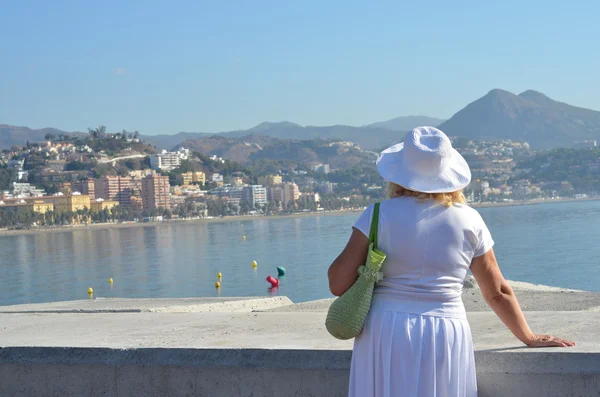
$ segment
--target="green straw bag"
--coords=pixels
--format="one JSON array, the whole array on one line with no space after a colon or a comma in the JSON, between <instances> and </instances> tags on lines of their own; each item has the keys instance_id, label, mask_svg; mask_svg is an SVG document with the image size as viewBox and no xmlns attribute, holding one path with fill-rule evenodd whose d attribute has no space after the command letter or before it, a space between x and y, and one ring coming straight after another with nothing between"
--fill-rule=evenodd
<instances>
[{"instance_id":1,"label":"green straw bag","mask_svg":"<svg viewBox=\"0 0 600 397\"><path fill-rule=\"evenodd\" d=\"M370 245L366 263L358 269L359 276L356 281L344 294L334 301L329 309L326 320L326 328L331 335L338 339L346 340L356 337L361 331L363 327L371 305L375 283L379 281L383 278L383 274L380 270L386 257L385 253L377 249L377 240L380 202L374 205L369 237Z\"/></svg>"}]
</instances>

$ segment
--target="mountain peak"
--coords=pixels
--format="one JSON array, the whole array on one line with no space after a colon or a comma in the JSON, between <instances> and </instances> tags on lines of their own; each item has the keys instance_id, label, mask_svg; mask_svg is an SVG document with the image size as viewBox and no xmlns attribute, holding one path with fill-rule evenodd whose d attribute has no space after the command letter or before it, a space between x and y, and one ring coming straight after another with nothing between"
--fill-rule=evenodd
<instances>
[{"instance_id":1,"label":"mountain peak","mask_svg":"<svg viewBox=\"0 0 600 397\"><path fill-rule=\"evenodd\" d=\"M544 94L540 92L533 90L530 89L525 91L520 94L519 93L519 97L538 103L540 102L544 102L553 101L553 100Z\"/></svg>"},{"instance_id":2,"label":"mountain peak","mask_svg":"<svg viewBox=\"0 0 600 397\"><path fill-rule=\"evenodd\" d=\"M466 137L472 139L486 140L505 139L528 142L535 148L544 149L558 147L571 147L576 140L598 139L600 135L600 112L576 107L556 101L537 91L529 90L517 95L504 90L496 89L490 91L483 97L471 103L439 127L449 135Z\"/></svg>"},{"instance_id":3,"label":"mountain peak","mask_svg":"<svg viewBox=\"0 0 600 397\"><path fill-rule=\"evenodd\" d=\"M515 96L516 95L506 90L495 88L497 89L494 89L490 90L486 96L499 97Z\"/></svg>"},{"instance_id":4,"label":"mountain peak","mask_svg":"<svg viewBox=\"0 0 600 397\"><path fill-rule=\"evenodd\" d=\"M371 128L381 128L394 131L399 131L404 132L409 131L416 127L426 125L437 126L443 123L445 120L437 118L419 115L411 115L409 116L403 116L394 118L386 121L371 124L364 126Z\"/></svg>"},{"instance_id":5,"label":"mountain peak","mask_svg":"<svg viewBox=\"0 0 600 397\"><path fill-rule=\"evenodd\" d=\"M249 130L255 132L262 131L274 128L281 128L300 127L300 125L288 121L276 122L269 122L265 121L252 128Z\"/></svg>"}]
</instances>

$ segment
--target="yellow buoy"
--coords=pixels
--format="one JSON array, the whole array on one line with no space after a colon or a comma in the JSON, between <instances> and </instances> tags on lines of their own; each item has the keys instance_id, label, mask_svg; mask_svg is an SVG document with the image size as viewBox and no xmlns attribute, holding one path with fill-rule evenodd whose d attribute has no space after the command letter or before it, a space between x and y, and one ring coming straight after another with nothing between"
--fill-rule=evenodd
<instances>
[{"instance_id":1,"label":"yellow buoy","mask_svg":"<svg viewBox=\"0 0 600 397\"><path fill-rule=\"evenodd\" d=\"M220 282L217 281L215 284L215 286L216 288L220 288Z\"/></svg>"},{"instance_id":2,"label":"yellow buoy","mask_svg":"<svg viewBox=\"0 0 600 397\"><path fill-rule=\"evenodd\" d=\"M93 294L93 288L89 287L88 290L88 294L91 294L89 295Z\"/></svg>"},{"instance_id":3,"label":"yellow buoy","mask_svg":"<svg viewBox=\"0 0 600 397\"><path fill-rule=\"evenodd\" d=\"M220 272L218 273L217 274L217 278L221 279L222 277L222 273Z\"/></svg>"},{"instance_id":4,"label":"yellow buoy","mask_svg":"<svg viewBox=\"0 0 600 397\"><path fill-rule=\"evenodd\" d=\"M241 237L243 238L241 239L246 240L246 236L245 235Z\"/></svg>"},{"instance_id":5,"label":"yellow buoy","mask_svg":"<svg viewBox=\"0 0 600 397\"><path fill-rule=\"evenodd\" d=\"M113 279L111 278L108 279L109 284L113 284Z\"/></svg>"},{"instance_id":6,"label":"yellow buoy","mask_svg":"<svg viewBox=\"0 0 600 397\"><path fill-rule=\"evenodd\" d=\"M254 259L254 261L252 261L252 267L255 268L259 265L257 263Z\"/></svg>"}]
</instances>

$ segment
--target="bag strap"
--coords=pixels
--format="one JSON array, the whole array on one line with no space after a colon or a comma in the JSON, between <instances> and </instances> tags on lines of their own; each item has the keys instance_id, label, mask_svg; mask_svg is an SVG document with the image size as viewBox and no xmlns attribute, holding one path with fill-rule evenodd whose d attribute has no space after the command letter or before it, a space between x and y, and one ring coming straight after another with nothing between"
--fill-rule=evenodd
<instances>
[{"instance_id":1,"label":"bag strap","mask_svg":"<svg viewBox=\"0 0 600 397\"><path fill-rule=\"evenodd\" d=\"M372 216L371 225L369 239L370 242L373 243L373 249L377 249L378 239L378 231L379 211L380 203L378 202L373 205L375 206L374 207Z\"/></svg>"}]
</instances>

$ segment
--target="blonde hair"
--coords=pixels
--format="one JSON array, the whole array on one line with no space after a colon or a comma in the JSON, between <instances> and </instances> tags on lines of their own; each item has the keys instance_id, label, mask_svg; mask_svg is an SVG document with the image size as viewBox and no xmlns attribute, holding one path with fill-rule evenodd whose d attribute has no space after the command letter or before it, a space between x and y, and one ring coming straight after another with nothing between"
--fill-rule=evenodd
<instances>
[{"instance_id":1,"label":"blonde hair","mask_svg":"<svg viewBox=\"0 0 600 397\"><path fill-rule=\"evenodd\" d=\"M387 198L392 198L404 196L415 197L420 200L430 200L432 199L439 202L445 206L449 207L456 204L463 204L467 202L462 190L445 193L426 193L410 190L392 182L388 182L387 191Z\"/></svg>"}]
</instances>

